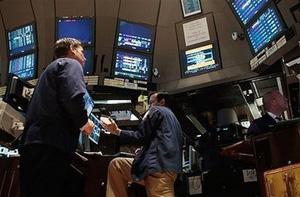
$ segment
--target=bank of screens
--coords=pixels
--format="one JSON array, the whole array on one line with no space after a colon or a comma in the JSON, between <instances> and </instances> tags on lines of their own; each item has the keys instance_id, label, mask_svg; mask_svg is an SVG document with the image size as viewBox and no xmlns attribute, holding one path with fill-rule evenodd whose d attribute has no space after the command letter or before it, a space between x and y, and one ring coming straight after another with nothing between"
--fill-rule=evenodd
<instances>
[{"instance_id":1,"label":"bank of screens","mask_svg":"<svg viewBox=\"0 0 300 197\"><path fill-rule=\"evenodd\" d=\"M23 79L31 79L35 77L36 76L37 60L36 53L31 53L24 55L10 59L9 62L9 73L12 73Z\"/></svg>"},{"instance_id":2,"label":"bank of screens","mask_svg":"<svg viewBox=\"0 0 300 197\"><path fill-rule=\"evenodd\" d=\"M16 28L7 32L8 42L8 53L10 57L26 52L36 49L37 44L36 37L36 31L34 23L30 23L32 24L27 24Z\"/></svg>"},{"instance_id":3,"label":"bank of screens","mask_svg":"<svg viewBox=\"0 0 300 197\"><path fill-rule=\"evenodd\" d=\"M151 66L151 56L146 54L131 52L132 51L115 50L113 68L113 75L116 77L129 78L127 79L139 80L148 81L150 76Z\"/></svg>"},{"instance_id":4,"label":"bank of screens","mask_svg":"<svg viewBox=\"0 0 300 197\"><path fill-rule=\"evenodd\" d=\"M274 40L284 32L285 28L284 22L282 20L275 6L272 4L273 6L268 7L256 20L252 21L246 29L246 34L253 54L257 54L271 42Z\"/></svg>"},{"instance_id":5,"label":"bank of screens","mask_svg":"<svg viewBox=\"0 0 300 197\"><path fill-rule=\"evenodd\" d=\"M152 52L154 39L154 29L153 27L149 25L119 20L118 25L116 39L116 47L118 47L126 49L131 49L136 51L145 52Z\"/></svg>"},{"instance_id":6,"label":"bank of screens","mask_svg":"<svg viewBox=\"0 0 300 197\"><path fill-rule=\"evenodd\" d=\"M271 0L229 0L228 2L234 13L242 25L246 25L259 11Z\"/></svg>"},{"instance_id":7,"label":"bank of screens","mask_svg":"<svg viewBox=\"0 0 300 197\"><path fill-rule=\"evenodd\" d=\"M187 50L182 52L181 55L181 68L182 76L185 77L194 76L199 74L208 72L216 70L221 68L218 57L217 50L215 49L213 44L210 44L203 46L192 49Z\"/></svg>"},{"instance_id":8,"label":"bank of screens","mask_svg":"<svg viewBox=\"0 0 300 197\"><path fill-rule=\"evenodd\" d=\"M74 38L79 40L86 46L94 45L94 19L90 17L63 17L57 19L56 23L57 39L60 39L65 37L69 37Z\"/></svg>"}]
</instances>

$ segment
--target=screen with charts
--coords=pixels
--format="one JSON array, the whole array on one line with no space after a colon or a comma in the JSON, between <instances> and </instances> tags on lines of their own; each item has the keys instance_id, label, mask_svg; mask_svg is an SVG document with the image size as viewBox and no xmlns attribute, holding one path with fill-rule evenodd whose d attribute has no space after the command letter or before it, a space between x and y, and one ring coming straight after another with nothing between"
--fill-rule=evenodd
<instances>
[{"instance_id":1,"label":"screen with charts","mask_svg":"<svg viewBox=\"0 0 300 197\"><path fill-rule=\"evenodd\" d=\"M120 77L130 79L145 81L148 81L150 77L151 65L151 56L149 55L119 50L115 50L114 58L113 71L113 75L116 77Z\"/></svg>"},{"instance_id":2,"label":"screen with charts","mask_svg":"<svg viewBox=\"0 0 300 197\"><path fill-rule=\"evenodd\" d=\"M243 25L246 25L262 8L271 0L230 0L228 1L234 13Z\"/></svg>"},{"instance_id":3,"label":"screen with charts","mask_svg":"<svg viewBox=\"0 0 300 197\"><path fill-rule=\"evenodd\" d=\"M213 46L213 44L203 46L199 47L182 52L181 57L181 64L182 76L185 77L193 76L198 74L203 73L209 72L220 68L220 63L218 62L218 58L216 58L216 51Z\"/></svg>"},{"instance_id":4,"label":"screen with charts","mask_svg":"<svg viewBox=\"0 0 300 197\"><path fill-rule=\"evenodd\" d=\"M145 52L151 52L153 47L154 37L154 29L152 26L143 24L130 22L122 20L118 21L118 26L116 42L117 47L121 47L126 49L130 49Z\"/></svg>"},{"instance_id":5,"label":"screen with charts","mask_svg":"<svg viewBox=\"0 0 300 197\"><path fill-rule=\"evenodd\" d=\"M251 23L249 25L246 29L246 33L250 46L252 53L255 54L259 53L259 52L275 39L280 36L284 32L285 28L285 25L274 4L270 4L273 6L268 7L258 18Z\"/></svg>"},{"instance_id":6,"label":"screen with charts","mask_svg":"<svg viewBox=\"0 0 300 197\"><path fill-rule=\"evenodd\" d=\"M12 56L28 51L32 50L36 48L36 32L34 23L30 24L29 24L19 27L7 32L8 39L8 43L9 55Z\"/></svg>"},{"instance_id":7,"label":"screen with charts","mask_svg":"<svg viewBox=\"0 0 300 197\"><path fill-rule=\"evenodd\" d=\"M85 45L93 45L94 43L94 19L90 17L76 17L72 18L66 17L61 17L63 18L58 18L56 23L57 39L60 39L66 37L71 37L79 40Z\"/></svg>"},{"instance_id":8,"label":"screen with charts","mask_svg":"<svg viewBox=\"0 0 300 197\"><path fill-rule=\"evenodd\" d=\"M95 73L93 73L94 67L94 51L93 47L85 47L84 50L84 54L86 59L84 67L83 66L84 75L91 75Z\"/></svg>"},{"instance_id":9,"label":"screen with charts","mask_svg":"<svg viewBox=\"0 0 300 197\"><path fill-rule=\"evenodd\" d=\"M31 53L18 57L14 58L9 60L9 73L12 73L23 79L31 79L35 77L36 76L37 64L36 53Z\"/></svg>"}]
</instances>

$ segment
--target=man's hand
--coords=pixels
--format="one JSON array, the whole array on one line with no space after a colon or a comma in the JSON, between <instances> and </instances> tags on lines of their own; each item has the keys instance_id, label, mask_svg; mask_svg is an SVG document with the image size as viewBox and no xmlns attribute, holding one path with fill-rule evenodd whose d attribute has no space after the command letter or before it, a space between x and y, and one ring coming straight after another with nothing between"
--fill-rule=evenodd
<instances>
[{"instance_id":1,"label":"man's hand","mask_svg":"<svg viewBox=\"0 0 300 197\"><path fill-rule=\"evenodd\" d=\"M105 130L115 135L118 135L119 136L121 131L122 130L118 128L118 126L113 119L104 117L101 117L102 125Z\"/></svg>"},{"instance_id":2,"label":"man's hand","mask_svg":"<svg viewBox=\"0 0 300 197\"><path fill-rule=\"evenodd\" d=\"M82 129L82 132L87 135L90 135L92 132L94 128L94 123L89 119L87 123L86 123Z\"/></svg>"}]
</instances>

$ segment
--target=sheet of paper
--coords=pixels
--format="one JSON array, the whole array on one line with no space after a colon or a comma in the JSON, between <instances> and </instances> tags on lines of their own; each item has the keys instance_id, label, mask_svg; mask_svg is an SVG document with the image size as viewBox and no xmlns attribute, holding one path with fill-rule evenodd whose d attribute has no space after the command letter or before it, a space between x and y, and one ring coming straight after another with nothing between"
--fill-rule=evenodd
<instances>
[{"instance_id":1,"label":"sheet of paper","mask_svg":"<svg viewBox=\"0 0 300 197\"><path fill-rule=\"evenodd\" d=\"M196 44L210 40L210 38L208 26L206 17L199 19L183 24L183 28L185 43L186 46L188 46Z\"/></svg>"}]
</instances>

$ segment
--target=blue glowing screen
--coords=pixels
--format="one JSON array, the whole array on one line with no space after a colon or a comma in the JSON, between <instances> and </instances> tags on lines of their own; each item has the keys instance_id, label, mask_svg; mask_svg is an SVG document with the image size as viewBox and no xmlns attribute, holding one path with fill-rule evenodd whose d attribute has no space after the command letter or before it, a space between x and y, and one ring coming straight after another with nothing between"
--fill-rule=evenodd
<instances>
[{"instance_id":1,"label":"blue glowing screen","mask_svg":"<svg viewBox=\"0 0 300 197\"><path fill-rule=\"evenodd\" d=\"M84 54L86 59L84 67L83 66L84 75L91 75L93 74L94 62L94 53L92 48L85 48L84 50Z\"/></svg>"},{"instance_id":2,"label":"blue glowing screen","mask_svg":"<svg viewBox=\"0 0 300 197\"><path fill-rule=\"evenodd\" d=\"M36 66L37 68L36 61L36 55L35 53L31 53L14 59L11 59L9 62L9 73L13 73L23 79L29 79L35 77L36 71Z\"/></svg>"},{"instance_id":3,"label":"blue glowing screen","mask_svg":"<svg viewBox=\"0 0 300 197\"><path fill-rule=\"evenodd\" d=\"M249 26L246 30L247 35L249 39L251 48L252 50L255 54L257 53L265 47L272 41L280 34L284 31L284 25L278 13L274 7L269 7L261 14L257 20L256 20L251 24Z\"/></svg>"},{"instance_id":4,"label":"blue glowing screen","mask_svg":"<svg viewBox=\"0 0 300 197\"><path fill-rule=\"evenodd\" d=\"M114 76L132 79L147 81L149 79L151 67L151 60L150 56L145 55L131 52L127 52L118 50L115 52L114 71Z\"/></svg>"},{"instance_id":5,"label":"blue glowing screen","mask_svg":"<svg viewBox=\"0 0 300 197\"><path fill-rule=\"evenodd\" d=\"M216 60L214 49L212 44L192 49L185 51L182 55L182 72L183 76L193 76L198 74L203 73L209 72L217 69L220 68L220 65Z\"/></svg>"},{"instance_id":6,"label":"blue glowing screen","mask_svg":"<svg viewBox=\"0 0 300 197\"><path fill-rule=\"evenodd\" d=\"M117 35L117 46L120 47L141 51L147 52L151 52L153 44L153 35L154 33L153 28L147 25L140 24L136 23L132 23L125 21L120 20L122 21L119 21L119 25Z\"/></svg>"},{"instance_id":7,"label":"blue glowing screen","mask_svg":"<svg viewBox=\"0 0 300 197\"><path fill-rule=\"evenodd\" d=\"M271 0L233 0L230 2L233 9L236 14L241 22L245 25L262 9L264 5L265 5Z\"/></svg>"},{"instance_id":8,"label":"blue glowing screen","mask_svg":"<svg viewBox=\"0 0 300 197\"><path fill-rule=\"evenodd\" d=\"M9 55L11 56L24 52L31 50L36 48L36 34L35 29L33 24L30 24L23 26L8 32L8 41Z\"/></svg>"},{"instance_id":9,"label":"blue glowing screen","mask_svg":"<svg viewBox=\"0 0 300 197\"><path fill-rule=\"evenodd\" d=\"M92 18L83 18L79 17L77 18L62 18L57 20L57 39L60 39L65 37L69 37L74 38L79 40L85 45L92 45L94 42L94 22Z\"/></svg>"}]
</instances>

